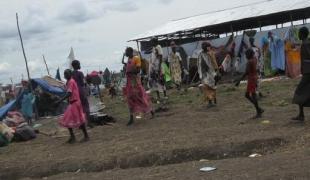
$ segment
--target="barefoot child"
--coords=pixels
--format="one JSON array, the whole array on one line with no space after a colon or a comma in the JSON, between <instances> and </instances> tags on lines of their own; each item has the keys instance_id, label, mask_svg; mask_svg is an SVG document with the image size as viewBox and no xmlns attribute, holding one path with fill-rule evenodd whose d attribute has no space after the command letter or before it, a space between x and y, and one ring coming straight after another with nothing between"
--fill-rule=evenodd
<instances>
[{"instance_id":1,"label":"barefoot child","mask_svg":"<svg viewBox=\"0 0 310 180\"><path fill-rule=\"evenodd\" d=\"M241 80L245 78L247 76L248 81L247 84L247 90L245 96L255 107L256 109L256 115L254 118L254 119L261 118L264 111L264 110L259 107L256 94L257 84L258 77L257 70L257 59L256 59L254 51L252 49L248 49L245 54L246 54L246 58L248 59L246 71L244 75L236 82L236 86L239 86Z\"/></svg>"},{"instance_id":2,"label":"barefoot child","mask_svg":"<svg viewBox=\"0 0 310 180\"><path fill-rule=\"evenodd\" d=\"M88 133L87 133L85 124L86 122L85 113L84 115L83 109L80 98L79 91L78 87L75 81L72 77L72 72L70 69L66 69L64 73L65 78L67 81L67 91L65 96L60 100L55 104L57 104L62 101L68 98L69 104L65 112L63 117L59 120L59 124L64 127L68 128L70 134L70 138L67 142L71 144L75 142L76 140L75 136L73 132L73 128L79 128L83 131L84 137L83 141L81 142L85 142L89 140L89 138Z\"/></svg>"}]
</instances>

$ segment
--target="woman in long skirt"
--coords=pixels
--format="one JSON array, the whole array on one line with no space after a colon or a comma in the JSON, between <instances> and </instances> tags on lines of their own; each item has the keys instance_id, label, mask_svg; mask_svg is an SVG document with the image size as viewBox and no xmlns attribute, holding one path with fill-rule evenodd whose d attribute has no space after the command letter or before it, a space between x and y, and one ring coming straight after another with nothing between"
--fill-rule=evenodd
<instances>
[{"instance_id":1,"label":"woman in long skirt","mask_svg":"<svg viewBox=\"0 0 310 180\"><path fill-rule=\"evenodd\" d=\"M149 97L146 93L144 88L143 88L139 74L141 65L141 61L139 57L133 55L133 50L131 47L127 47L125 54L127 58L128 56L128 61L126 65L126 72L127 82L125 90L125 94L127 101L130 113L130 117L129 121L127 125L129 126L133 124L134 120L134 114L139 113L151 113L153 117L154 114L152 109L151 102Z\"/></svg>"},{"instance_id":2,"label":"woman in long skirt","mask_svg":"<svg viewBox=\"0 0 310 180\"><path fill-rule=\"evenodd\" d=\"M202 45L202 50L203 50L198 57L198 70L199 76L201 80L203 92L204 102L208 104L208 108L214 107L217 103L216 94L216 80L215 80L218 69L218 67L214 54L212 54L211 49L211 44L207 42L203 42Z\"/></svg>"}]
</instances>

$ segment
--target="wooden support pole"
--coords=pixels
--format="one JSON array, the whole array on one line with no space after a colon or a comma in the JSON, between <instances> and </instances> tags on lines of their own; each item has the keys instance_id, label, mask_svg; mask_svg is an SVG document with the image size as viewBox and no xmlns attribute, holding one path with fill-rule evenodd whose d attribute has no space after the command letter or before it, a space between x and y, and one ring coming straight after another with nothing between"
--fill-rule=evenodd
<instances>
[{"instance_id":1,"label":"wooden support pole","mask_svg":"<svg viewBox=\"0 0 310 180\"><path fill-rule=\"evenodd\" d=\"M49 76L50 76L50 74L48 66L44 55L42 55L44 63L45 63L46 69Z\"/></svg>"},{"instance_id":2,"label":"wooden support pole","mask_svg":"<svg viewBox=\"0 0 310 180\"><path fill-rule=\"evenodd\" d=\"M259 25L259 29L261 33L262 30L262 22L260 20L259 23L258 22Z\"/></svg>"},{"instance_id":3,"label":"wooden support pole","mask_svg":"<svg viewBox=\"0 0 310 180\"><path fill-rule=\"evenodd\" d=\"M169 50L169 36L165 37L167 38L166 44L167 52L167 56L168 58L170 53ZM185 33L185 32L184 31L184 33Z\"/></svg>"},{"instance_id":4,"label":"wooden support pole","mask_svg":"<svg viewBox=\"0 0 310 180\"><path fill-rule=\"evenodd\" d=\"M28 79L30 83L30 81L31 80L28 66L28 63L25 52L22 38L20 30L18 17L18 13L16 13L16 18L18 31L21 43L23 54L25 62L27 73Z\"/></svg>"},{"instance_id":5,"label":"wooden support pole","mask_svg":"<svg viewBox=\"0 0 310 180\"><path fill-rule=\"evenodd\" d=\"M12 76L10 79L12 85L12 87L14 83L13 82Z\"/></svg>"},{"instance_id":6,"label":"wooden support pole","mask_svg":"<svg viewBox=\"0 0 310 180\"><path fill-rule=\"evenodd\" d=\"M231 23L230 28L231 33L235 32L234 31L233 26Z\"/></svg>"},{"instance_id":7,"label":"wooden support pole","mask_svg":"<svg viewBox=\"0 0 310 180\"><path fill-rule=\"evenodd\" d=\"M139 41L136 41L137 47L138 52L140 52L140 50Z\"/></svg>"},{"instance_id":8,"label":"wooden support pole","mask_svg":"<svg viewBox=\"0 0 310 180\"><path fill-rule=\"evenodd\" d=\"M16 18L18 31L21 43L23 54L25 62L27 73L28 79L30 86L30 90L33 94L32 82L31 84L31 79L29 71L28 63L25 52L23 43L22 36L20 30L18 17L18 13L16 13ZM34 105L35 119L37 120L39 116L38 113L38 109L35 103Z\"/></svg>"},{"instance_id":9,"label":"wooden support pole","mask_svg":"<svg viewBox=\"0 0 310 180\"><path fill-rule=\"evenodd\" d=\"M295 25L293 23L293 18L292 14L290 14L291 26Z\"/></svg>"}]
</instances>

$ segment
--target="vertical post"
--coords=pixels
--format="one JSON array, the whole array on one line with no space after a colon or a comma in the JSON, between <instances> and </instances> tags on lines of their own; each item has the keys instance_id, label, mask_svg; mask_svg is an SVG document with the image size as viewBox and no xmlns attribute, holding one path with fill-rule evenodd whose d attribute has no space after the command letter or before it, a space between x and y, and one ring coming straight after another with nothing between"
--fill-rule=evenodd
<instances>
[{"instance_id":1,"label":"vertical post","mask_svg":"<svg viewBox=\"0 0 310 180\"><path fill-rule=\"evenodd\" d=\"M29 71L28 64L25 52L22 38L19 25L18 17L18 13L16 13L16 18L18 31L21 43L23 54L25 61L27 73L28 79L30 82L30 75Z\"/></svg>"},{"instance_id":2,"label":"vertical post","mask_svg":"<svg viewBox=\"0 0 310 180\"><path fill-rule=\"evenodd\" d=\"M49 76L50 76L50 74L48 66L44 55L42 55L44 63L45 63L46 69Z\"/></svg>"},{"instance_id":3,"label":"vertical post","mask_svg":"<svg viewBox=\"0 0 310 180\"><path fill-rule=\"evenodd\" d=\"M12 77L11 76L10 80L13 88L13 83L14 85L13 81Z\"/></svg>"},{"instance_id":4,"label":"vertical post","mask_svg":"<svg viewBox=\"0 0 310 180\"><path fill-rule=\"evenodd\" d=\"M33 92L33 91L30 75L28 65L28 63L25 52L22 38L19 25L18 17L18 13L16 13L16 18L18 31L21 43L23 54L25 61L27 73L29 84L30 82L30 91ZM38 119L39 115L38 117L38 109L35 103L34 105L35 119Z\"/></svg>"},{"instance_id":5,"label":"vertical post","mask_svg":"<svg viewBox=\"0 0 310 180\"><path fill-rule=\"evenodd\" d=\"M166 49L167 47L167 58L169 55L169 36L167 36L166 47L167 45Z\"/></svg>"},{"instance_id":6,"label":"vertical post","mask_svg":"<svg viewBox=\"0 0 310 180\"><path fill-rule=\"evenodd\" d=\"M139 40L138 42L138 40L136 41L137 47L138 52L140 52Z\"/></svg>"},{"instance_id":7,"label":"vertical post","mask_svg":"<svg viewBox=\"0 0 310 180\"><path fill-rule=\"evenodd\" d=\"M291 26L295 25L293 23L293 19L292 14L290 14Z\"/></svg>"},{"instance_id":8,"label":"vertical post","mask_svg":"<svg viewBox=\"0 0 310 180\"><path fill-rule=\"evenodd\" d=\"M138 55L140 56L141 62L143 58L141 53L140 48L139 41L137 39L136 43L137 45ZM123 58L124 60L124 55Z\"/></svg>"}]
</instances>

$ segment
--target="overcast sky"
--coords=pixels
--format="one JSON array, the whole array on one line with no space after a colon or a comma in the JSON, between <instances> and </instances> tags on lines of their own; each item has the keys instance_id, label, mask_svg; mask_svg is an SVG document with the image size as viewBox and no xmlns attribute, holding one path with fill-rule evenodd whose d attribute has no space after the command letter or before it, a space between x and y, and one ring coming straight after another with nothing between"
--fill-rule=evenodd
<instances>
[{"instance_id":1,"label":"overcast sky","mask_svg":"<svg viewBox=\"0 0 310 180\"><path fill-rule=\"evenodd\" d=\"M46 75L45 67L42 58L44 53L52 75L54 76L58 67L63 71L67 65L67 59L71 46L74 49L76 58L81 61L83 72L107 68L114 70L119 70L121 66L121 54L125 47L132 44L128 44L127 40L139 34L157 27L171 20L177 19L207 12L259 1L261 0L0 0L0 9L0 83L8 83L11 76L15 82L21 81L22 73L26 79L26 71L16 26L15 13L19 13L20 24L24 42L27 57L29 62L31 77L34 78Z\"/></svg>"}]
</instances>

